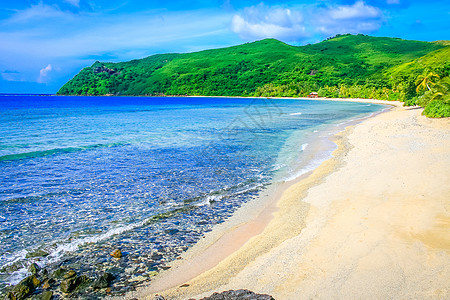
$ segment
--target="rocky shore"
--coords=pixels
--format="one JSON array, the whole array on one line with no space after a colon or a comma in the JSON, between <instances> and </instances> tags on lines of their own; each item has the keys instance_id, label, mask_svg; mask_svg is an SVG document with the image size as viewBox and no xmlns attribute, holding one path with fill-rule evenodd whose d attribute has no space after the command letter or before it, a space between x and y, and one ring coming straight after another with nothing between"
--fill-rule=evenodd
<instances>
[{"instance_id":1,"label":"rocky shore","mask_svg":"<svg viewBox=\"0 0 450 300\"><path fill-rule=\"evenodd\" d=\"M36 263L30 264L29 272L32 274L21 281L16 285L10 288L4 299L19 300L29 298L43 300L58 299L67 297L78 298L82 294L88 294L90 299L99 298L111 292L110 284L115 279L113 274L106 272L99 274L94 279L85 275L80 275L73 270L62 267L58 269L50 274L46 269L41 269Z\"/></svg>"},{"instance_id":2,"label":"rocky shore","mask_svg":"<svg viewBox=\"0 0 450 300\"><path fill-rule=\"evenodd\" d=\"M248 290L242 289L238 290L232 290L226 291L219 293L215 292L210 296L204 297L198 300L275 300L272 296L265 294L258 294ZM159 295L158 295L153 298L153 300L166 300L163 296ZM188 300L196 300L192 298Z\"/></svg>"}]
</instances>

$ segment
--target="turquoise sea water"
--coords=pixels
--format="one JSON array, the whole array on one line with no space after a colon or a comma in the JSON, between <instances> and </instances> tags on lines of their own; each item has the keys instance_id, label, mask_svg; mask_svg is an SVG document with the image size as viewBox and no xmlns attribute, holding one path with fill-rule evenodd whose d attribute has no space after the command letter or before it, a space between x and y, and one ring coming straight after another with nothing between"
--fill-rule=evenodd
<instances>
[{"instance_id":1,"label":"turquoise sea water","mask_svg":"<svg viewBox=\"0 0 450 300\"><path fill-rule=\"evenodd\" d=\"M106 270L115 274L113 292L121 293L133 286L135 276L149 276L177 257L217 223L221 223L245 202L254 199L272 182L292 179L306 172L328 157L333 147L327 138L351 121L381 110L384 106L369 104L323 101L213 98L81 97L35 96L0 96L0 290L24 277L28 266L33 262L50 270L64 265L91 276ZM108 255L116 248L123 250L124 258L117 262Z\"/></svg>"}]
</instances>

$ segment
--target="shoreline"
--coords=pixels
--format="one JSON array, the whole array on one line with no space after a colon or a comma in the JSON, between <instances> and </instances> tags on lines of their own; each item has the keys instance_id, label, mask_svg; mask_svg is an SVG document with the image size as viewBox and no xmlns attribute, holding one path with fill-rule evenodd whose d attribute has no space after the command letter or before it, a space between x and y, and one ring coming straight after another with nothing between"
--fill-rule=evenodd
<instances>
[{"instance_id":1,"label":"shoreline","mask_svg":"<svg viewBox=\"0 0 450 300\"><path fill-rule=\"evenodd\" d=\"M347 129L341 140L340 153L335 153L335 157L321 165L313 174L334 160L338 163L333 170L325 175L323 181L308 188L306 197L301 197L298 190L291 190L291 196L304 201L309 207L304 226L298 234L281 230L283 242L270 244L270 235L279 228L287 225L289 218L282 211L292 209L286 196L278 202L280 208L262 234L254 237L240 249L215 267L188 282L189 286L175 288L159 293L168 299L200 298L225 290L246 288L258 293L270 294L277 299L341 298L345 299L364 298L368 299L391 298L422 298L441 299L450 296L450 239L447 232L450 227L450 188L447 183L450 179L450 119L429 119L419 114L423 109L398 107L388 112L376 116ZM248 253L253 247L269 248L250 260ZM151 299L151 295L143 293L141 297Z\"/></svg>"},{"instance_id":2,"label":"shoreline","mask_svg":"<svg viewBox=\"0 0 450 300\"><path fill-rule=\"evenodd\" d=\"M278 187L277 191L271 194L276 195L276 199L266 200L263 209L258 210L253 207L249 209L247 204L243 207L229 220L211 232L201 241L187 252L182 261L176 261L170 270L162 272L148 285L126 295L126 298L135 297L140 299L145 298L151 299L151 295L160 294L169 299L177 299L195 296L206 296L214 291L223 291L220 287L226 284L228 278L232 278L245 269L250 262L268 253L286 241L299 236L306 225L302 226L297 225L305 222L309 213L310 204L298 200L306 197L310 189L323 183L325 178L336 171L345 163L344 159L351 147L346 140L353 130L355 126L375 117L368 117L363 120L356 120L343 131L333 136L333 141L339 146L333 153L333 157L325 161L317 168L289 183ZM361 99L350 99L354 102L385 104L396 107L402 107L402 103L398 102ZM324 99L334 101L346 101L341 99ZM246 288L259 292L264 292L251 287ZM250 212L254 212L249 216L241 216ZM384 110L375 115L383 114ZM308 98L304 100L317 100ZM207 290L210 292L200 293Z\"/></svg>"}]
</instances>

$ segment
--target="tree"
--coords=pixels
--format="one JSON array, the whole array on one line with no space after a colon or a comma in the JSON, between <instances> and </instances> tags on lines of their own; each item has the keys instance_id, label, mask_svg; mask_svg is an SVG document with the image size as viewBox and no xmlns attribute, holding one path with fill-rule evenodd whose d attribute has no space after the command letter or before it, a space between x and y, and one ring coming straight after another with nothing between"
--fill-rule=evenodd
<instances>
[{"instance_id":1,"label":"tree","mask_svg":"<svg viewBox=\"0 0 450 300\"><path fill-rule=\"evenodd\" d=\"M446 77L439 81L436 85L434 89L433 88L432 100L441 100L445 102L450 102L450 77Z\"/></svg>"},{"instance_id":2,"label":"tree","mask_svg":"<svg viewBox=\"0 0 450 300\"><path fill-rule=\"evenodd\" d=\"M423 89L428 89L429 92L431 90L430 85L434 85L434 84L433 80L441 78L436 74L432 72L425 71L423 74L417 76L416 81L416 92L418 92Z\"/></svg>"}]
</instances>

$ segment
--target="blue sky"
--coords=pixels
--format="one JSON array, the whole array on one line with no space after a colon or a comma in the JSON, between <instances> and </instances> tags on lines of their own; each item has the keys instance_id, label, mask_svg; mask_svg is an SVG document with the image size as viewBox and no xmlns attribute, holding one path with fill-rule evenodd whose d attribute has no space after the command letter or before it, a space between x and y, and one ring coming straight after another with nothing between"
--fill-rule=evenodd
<instances>
[{"instance_id":1,"label":"blue sky","mask_svg":"<svg viewBox=\"0 0 450 300\"><path fill-rule=\"evenodd\" d=\"M426 1L410 0L338 0L304 1L196 0L192 1L164 0L151 1L133 0L2 0L0 6L0 93L54 93L80 70L98 60L116 62L145 57L153 54L172 52L187 52L229 46L270 37L295 45L314 43L339 33L359 33L427 41L450 39L450 0L430 0Z\"/></svg>"}]
</instances>

